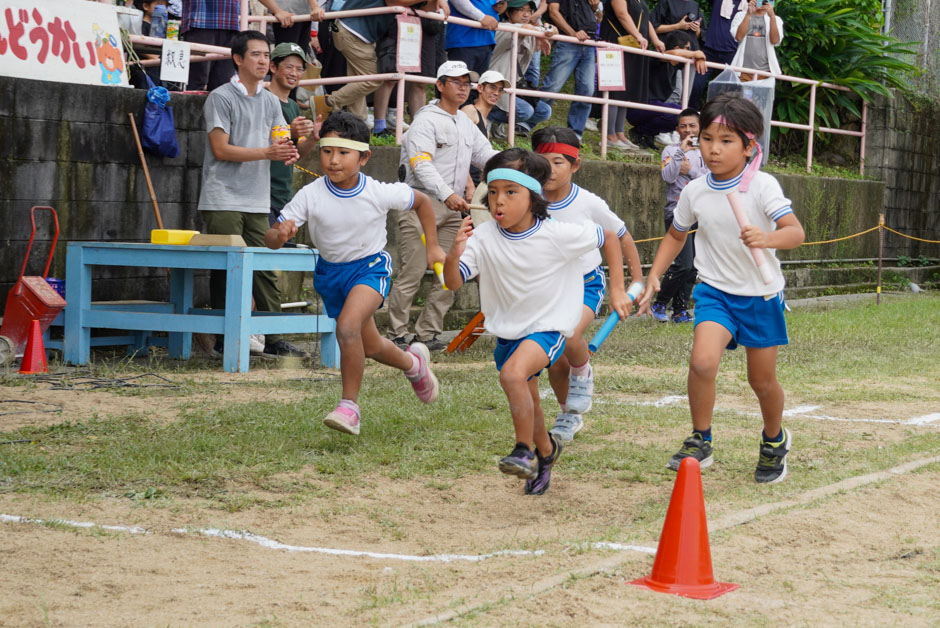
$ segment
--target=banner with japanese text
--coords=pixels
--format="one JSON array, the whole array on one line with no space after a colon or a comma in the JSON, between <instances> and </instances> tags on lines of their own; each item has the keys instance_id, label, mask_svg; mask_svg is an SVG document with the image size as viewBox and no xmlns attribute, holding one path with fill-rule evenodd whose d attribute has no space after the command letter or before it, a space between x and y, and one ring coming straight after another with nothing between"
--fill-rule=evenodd
<instances>
[{"instance_id":1,"label":"banner with japanese text","mask_svg":"<svg viewBox=\"0 0 940 628\"><path fill-rule=\"evenodd\" d=\"M97 2L69 0L0 0L0 75L32 79L87 84L129 86L122 42L115 7Z\"/></svg>"}]
</instances>

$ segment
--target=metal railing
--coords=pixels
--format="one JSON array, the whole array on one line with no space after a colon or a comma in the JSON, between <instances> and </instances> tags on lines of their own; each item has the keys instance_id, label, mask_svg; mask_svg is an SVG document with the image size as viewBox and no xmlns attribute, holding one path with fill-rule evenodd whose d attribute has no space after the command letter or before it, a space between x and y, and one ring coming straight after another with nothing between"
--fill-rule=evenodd
<instances>
[{"instance_id":1,"label":"metal railing","mask_svg":"<svg viewBox=\"0 0 940 628\"><path fill-rule=\"evenodd\" d=\"M720 70L730 67L734 71L810 86L809 120L804 124L772 120L770 125L807 132L806 171L811 172L814 144L814 132L860 137L860 155L859 172L864 173L867 124L867 103L862 102L860 131L817 126L815 118L816 93L818 88L851 92L846 87L822 81L746 68L707 62L707 67ZM524 96L598 104L602 107L600 152L602 159L607 157L607 138L606 129L610 106L614 106L645 110L676 115L676 109L636 102L611 99L608 91L603 91L603 98L516 88L518 77L517 64L512 62L509 77L510 86L504 90L510 96L507 128L509 145L515 145L515 118L517 97ZM589 40L583 41L561 34L547 35L543 32L500 22L497 29L512 34L511 58L518 58L519 36L531 36L558 42L566 42L596 48L621 51L628 54L641 55L683 64L682 108L686 107L689 99L693 60L683 57L618 45L612 42ZM396 116L395 135L396 145L401 143L406 82L434 84L434 78L396 72L392 73L301 80L299 85L310 86L367 81L396 81L398 85L396 107L400 114ZM423 18L480 29L485 28L477 21L398 6L389 6L367 9L327 12L324 19L390 14L416 15ZM190 43L191 50L204 55L191 57L191 62L206 61L230 57L230 49L194 43ZM250 16L248 10L248 0L241 0L240 25L242 30L247 30L249 22L276 22L274 15ZM163 40L133 35L131 42L155 46L161 45ZM312 21L311 14L294 15L294 22Z\"/></svg>"}]
</instances>

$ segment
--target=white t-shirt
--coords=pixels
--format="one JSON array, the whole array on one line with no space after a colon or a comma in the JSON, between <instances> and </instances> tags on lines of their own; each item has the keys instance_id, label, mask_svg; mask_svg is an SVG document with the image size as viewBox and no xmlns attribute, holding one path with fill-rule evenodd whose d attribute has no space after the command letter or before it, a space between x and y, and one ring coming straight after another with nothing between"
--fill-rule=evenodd
<instances>
[{"instance_id":1,"label":"white t-shirt","mask_svg":"<svg viewBox=\"0 0 940 628\"><path fill-rule=\"evenodd\" d=\"M610 210L608 205L603 199L587 190L579 187L575 184L571 184L571 189L565 199L548 205L549 218L563 222L578 223L588 221L598 224L603 229L617 234L618 239L628 232L624 222ZM600 250L594 249L581 257L578 262L582 275L595 270L602 262Z\"/></svg>"},{"instance_id":2,"label":"white t-shirt","mask_svg":"<svg viewBox=\"0 0 940 628\"><path fill-rule=\"evenodd\" d=\"M597 224L586 222L577 224L548 220L538 220L533 227L522 233L513 233L500 228L495 221L489 221L474 229L459 263L461 275L465 281L479 275L480 301L485 318L484 327L499 338L518 339L537 332L556 331L567 337L572 336L582 314L583 302L583 275L578 264L572 263L590 250L599 248L604 242L603 230Z\"/></svg>"},{"instance_id":3,"label":"white t-shirt","mask_svg":"<svg viewBox=\"0 0 940 628\"><path fill-rule=\"evenodd\" d=\"M766 260L774 271L775 280L769 285L764 285L751 254L740 238L741 231L727 198L728 192L737 191L742 175L723 181L718 181L710 174L692 181L682 190L674 215L673 227L680 231L687 231L698 221L698 229L695 235L695 267L704 282L727 293L742 296L765 296L778 293L783 289L785 282L773 249L765 249ZM792 212L790 200L785 197L777 180L767 173L757 172L746 193L737 192L741 205L751 223L766 232L775 230L777 219Z\"/></svg>"},{"instance_id":4,"label":"white t-shirt","mask_svg":"<svg viewBox=\"0 0 940 628\"><path fill-rule=\"evenodd\" d=\"M325 175L302 188L282 210L279 222L290 219L299 227L308 222L311 239L324 260L336 263L355 261L382 251L387 244L386 215L392 209L404 211L412 209L414 201L414 191L404 183L381 183L360 172L358 184L353 189L345 190L337 188Z\"/></svg>"}]
</instances>

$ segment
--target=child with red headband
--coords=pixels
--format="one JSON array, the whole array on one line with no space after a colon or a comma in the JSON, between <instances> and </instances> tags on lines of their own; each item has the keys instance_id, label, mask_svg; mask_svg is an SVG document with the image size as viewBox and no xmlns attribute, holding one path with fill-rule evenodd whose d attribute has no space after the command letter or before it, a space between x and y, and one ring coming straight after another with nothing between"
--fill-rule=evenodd
<instances>
[{"instance_id":1,"label":"child with red headband","mask_svg":"<svg viewBox=\"0 0 940 628\"><path fill-rule=\"evenodd\" d=\"M538 375L561 356L567 339L572 337L580 317L581 276L575 261L588 252L602 247L611 263L611 275L621 287L612 289L611 303L621 317L626 315L627 299L623 289L622 261L614 233L593 222L569 223L547 220L547 201L541 193L552 172L548 163L542 156L514 147L489 158L482 173L488 185L486 202L493 219L471 228L470 218L464 220L445 261L444 277L448 286L455 290L474 277L479 276L480 299L486 330L498 337L494 357L513 420L516 444L512 452L498 462L501 472L526 479L525 494L540 495L549 487L550 471L562 451L562 442L547 432L539 398Z\"/></svg>"},{"instance_id":2,"label":"child with red headband","mask_svg":"<svg viewBox=\"0 0 940 628\"><path fill-rule=\"evenodd\" d=\"M773 250L795 248L804 241L804 232L778 182L771 175L758 171L763 157L756 139L763 131L763 116L754 104L735 94L724 94L708 102L701 114L700 152L711 174L694 180L682 190L672 223L657 252L640 303L640 312L648 310L653 293L660 289L659 278L682 248L690 227L697 222L695 265L702 282L694 288L695 327L688 379L688 395L694 431L666 466L677 471L682 458L695 457L703 468L712 465L711 419L714 407L716 375L724 349L735 349L739 343L746 348L748 380L759 401L763 422L759 458L754 476L757 483L777 483L787 476L786 457L791 448L791 432L781 426L785 395L776 377L777 348L788 343L783 295L784 279ZM756 147L756 155L747 162Z\"/></svg>"},{"instance_id":3,"label":"child with red headband","mask_svg":"<svg viewBox=\"0 0 940 628\"><path fill-rule=\"evenodd\" d=\"M547 200L549 217L559 221L580 223L586 220L596 223L616 234L633 283L642 285L642 271L636 246L623 221L611 211L603 199L573 183L570 178L580 167L580 142L575 132L568 128L556 127L545 127L532 134L532 148L550 162L552 173L542 190ZM561 408L551 432L562 441L571 441L583 425L582 414L591 409L594 384L594 377L587 343L583 335L598 313L606 292L606 284L599 251L593 250L580 257L577 263L583 277L584 291L580 319L573 336L568 339L563 356L549 370L549 379ZM616 287L611 285L612 298ZM609 268L613 260L607 259ZM631 304L627 309L627 314L632 308Z\"/></svg>"}]
</instances>

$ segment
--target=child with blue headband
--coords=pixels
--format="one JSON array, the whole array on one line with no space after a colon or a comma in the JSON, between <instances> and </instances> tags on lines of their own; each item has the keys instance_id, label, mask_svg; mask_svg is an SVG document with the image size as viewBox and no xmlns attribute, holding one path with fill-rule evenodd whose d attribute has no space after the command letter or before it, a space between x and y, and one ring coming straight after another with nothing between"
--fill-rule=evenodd
<instances>
[{"instance_id":1,"label":"child with blue headband","mask_svg":"<svg viewBox=\"0 0 940 628\"><path fill-rule=\"evenodd\" d=\"M573 335L582 314L583 278L576 260L587 252L602 247L611 265L612 302L622 318L626 315L621 252L616 234L605 230L593 222L567 223L547 219L547 202L541 191L551 174L551 166L542 156L514 147L490 158L483 171L488 188L486 203L493 219L473 228L469 218L464 220L445 262L444 274L447 285L454 291L471 278L479 276L481 308L485 316L484 327L498 338L494 356L502 387L508 399L515 430L516 445L511 453L499 461L500 471L526 479L525 494L541 495L549 488L551 469L561 453L562 443L547 432L539 398L538 375L562 355L566 338Z\"/></svg>"}]
</instances>

